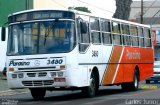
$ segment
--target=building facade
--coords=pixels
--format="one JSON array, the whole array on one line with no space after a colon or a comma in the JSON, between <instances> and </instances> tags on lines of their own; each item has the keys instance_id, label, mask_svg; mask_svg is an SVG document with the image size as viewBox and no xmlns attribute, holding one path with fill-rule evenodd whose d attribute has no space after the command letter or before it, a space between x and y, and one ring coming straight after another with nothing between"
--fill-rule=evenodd
<instances>
[{"instance_id":1,"label":"building facade","mask_svg":"<svg viewBox=\"0 0 160 105\"><path fill-rule=\"evenodd\" d=\"M8 25L7 24L7 18L9 14L23 10L27 9L26 8L26 0L0 0L0 27ZM30 7L28 8L32 9L33 7L33 0L29 0L30 5L29 3L29 5Z\"/></svg>"},{"instance_id":2,"label":"building facade","mask_svg":"<svg viewBox=\"0 0 160 105\"><path fill-rule=\"evenodd\" d=\"M143 0L143 16L141 13L141 1L133 1L131 5L131 11L129 20L136 22L141 23L141 14L143 17L143 22L142 20L143 24L145 24L150 25L152 27L152 31L153 29L156 33L156 45L154 46L155 52L155 60L160 60L160 0Z\"/></svg>"}]
</instances>

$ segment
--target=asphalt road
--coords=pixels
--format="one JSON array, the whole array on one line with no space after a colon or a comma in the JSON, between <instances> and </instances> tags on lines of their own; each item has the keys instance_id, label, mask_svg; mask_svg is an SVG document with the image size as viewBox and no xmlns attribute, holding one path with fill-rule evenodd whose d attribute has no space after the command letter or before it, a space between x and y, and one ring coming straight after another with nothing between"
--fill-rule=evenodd
<instances>
[{"instance_id":1,"label":"asphalt road","mask_svg":"<svg viewBox=\"0 0 160 105\"><path fill-rule=\"evenodd\" d=\"M80 91L57 91L47 92L47 93L44 100L37 101L33 100L29 91L27 90L20 90L5 92L0 92L0 105L160 105L160 83L155 83L149 84L141 83L138 91L126 92L122 91L120 86L115 86L101 87L99 92L97 96L93 98L85 98L81 95Z\"/></svg>"}]
</instances>

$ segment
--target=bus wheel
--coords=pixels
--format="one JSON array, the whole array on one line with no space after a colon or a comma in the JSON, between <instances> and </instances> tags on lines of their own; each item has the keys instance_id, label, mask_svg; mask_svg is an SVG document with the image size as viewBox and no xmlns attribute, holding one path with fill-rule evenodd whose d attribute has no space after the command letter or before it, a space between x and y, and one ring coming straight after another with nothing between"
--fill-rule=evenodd
<instances>
[{"instance_id":1,"label":"bus wheel","mask_svg":"<svg viewBox=\"0 0 160 105\"><path fill-rule=\"evenodd\" d=\"M87 97L91 98L95 96L98 90L97 83L99 82L97 82L95 73L92 73L91 75L90 82L89 86L83 88L82 91L83 95L87 96Z\"/></svg>"},{"instance_id":2,"label":"bus wheel","mask_svg":"<svg viewBox=\"0 0 160 105\"><path fill-rule=\"evenodd\" d=\"M31 88L30 91L32 96L35 100L39 100L44 99L45 93L46 93L46 89L40 88Z\"/></svg>"},{"instance_id":3,"label":"bus wheel","mask_svg":"<svg viewBox=\"0 0 160 105\"><path fill-rule=\"evenodd\" d=\"M122 89L122 90L127 91L134 91L138 90L139 84L139 78L138 73L135 69L134 76L134 81L132 82L126 83L124 83L121 85Z\"/></svg>"},{"instance_id":4,"label":"bus wheel","mask_svg":"<svg viewBox=\"0 0 160 105\"><path fill-rule=\"evenodd\" d=\"M130 87L131 85L131 90L135 91L138 90L139 84L139 78L138 73L135 69L134 76L134 80L135 81L131 82Z\"/></svg>"}]
</instances>

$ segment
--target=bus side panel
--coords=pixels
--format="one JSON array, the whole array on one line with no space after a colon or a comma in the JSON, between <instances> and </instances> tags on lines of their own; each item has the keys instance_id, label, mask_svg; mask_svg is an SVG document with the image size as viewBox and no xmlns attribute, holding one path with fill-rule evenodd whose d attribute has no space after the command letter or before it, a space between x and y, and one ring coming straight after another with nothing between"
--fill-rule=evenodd
<instances>
[{"instance_id":1,"label":"bus side panel","mask_svg":"<svg viewBox=\"0 0 160 105\"><path fill-rule=\"evenodd\" d=\"M115 74L115 80L113 81L114 85L116 83L129 82L133 81L134 71L134 70L136 66L136 63L137 65L140 61L140 49L138 48L124 47L123 50L122 55L120 56L122 56L119 64L119 68L117 68L117 74Z\"/></svg>"},{"instance_id":2,"label":"bus side panel","mask_svg":"<svg viewBox=\"0 0 160 105\"><path fill-rule=\"evenodd\" d=\"M153 74L153 50L151 48L145 49L146 48L141 49L137 48L133 48L125 47L123 53L119 67L117 70L117 74L115 74L115 79L113 83L130 82L134 81L133 80L135 67L138 66L140 74L140 81L141 81L149 77ZM123 74L123 79L122 77Z\"/></svg>"},{"instance_id":3,"label":"bus side panel","mask_svg":"<svg viewBox=\"0 0 160 105\"><path fill-rule=\"evenodd\" d=\"M148 78L153 75L153 68L154 56L153 49L151 48L142 48L141 51L141 55L142 53L141 58L140 73L140 80L144 80Z\"/></svg>"},{"instance_id":4,"label":"bus side panel","mask_svg":"<svg viewBox=\"0 0 160 105\"><path fill-rule=\"evenodd\" d=\"M119 65L119 63L121 56L123 47L119 46L114 46L113 50L112 48L112 54L111 52L110 58L108 62L108 66L107 66L103 77L102 84L103 85L105 85L112 84L113 80L114 80L117 69ZM123 75L120 75L121 78Z\"/></svg>"}]
</instances>

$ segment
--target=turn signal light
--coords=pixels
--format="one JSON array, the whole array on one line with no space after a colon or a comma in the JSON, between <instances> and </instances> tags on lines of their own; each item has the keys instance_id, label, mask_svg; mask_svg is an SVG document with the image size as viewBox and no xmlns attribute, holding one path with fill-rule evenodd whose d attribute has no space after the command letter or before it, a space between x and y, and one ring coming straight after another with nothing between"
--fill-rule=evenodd
<instances>
[{"instance_id":1,"label":"turn signal light","mask_svg":"<svg viewBox=\"0 0 160 105\"><path fill-rule=\"evenodd\" d=\"M9 68L9 72L13 72L14 70L14 68Z\"/></svg>"},{"instance_id":2,"label":"turn signal light","mask_svg":"<svg viewBox=\"0 0 160 105\"><path fill-rule=\"evenodd\" d=\"M61 65L60 68L61 69L65 69L65 65Z\"/></svg>"}]
</instances>

